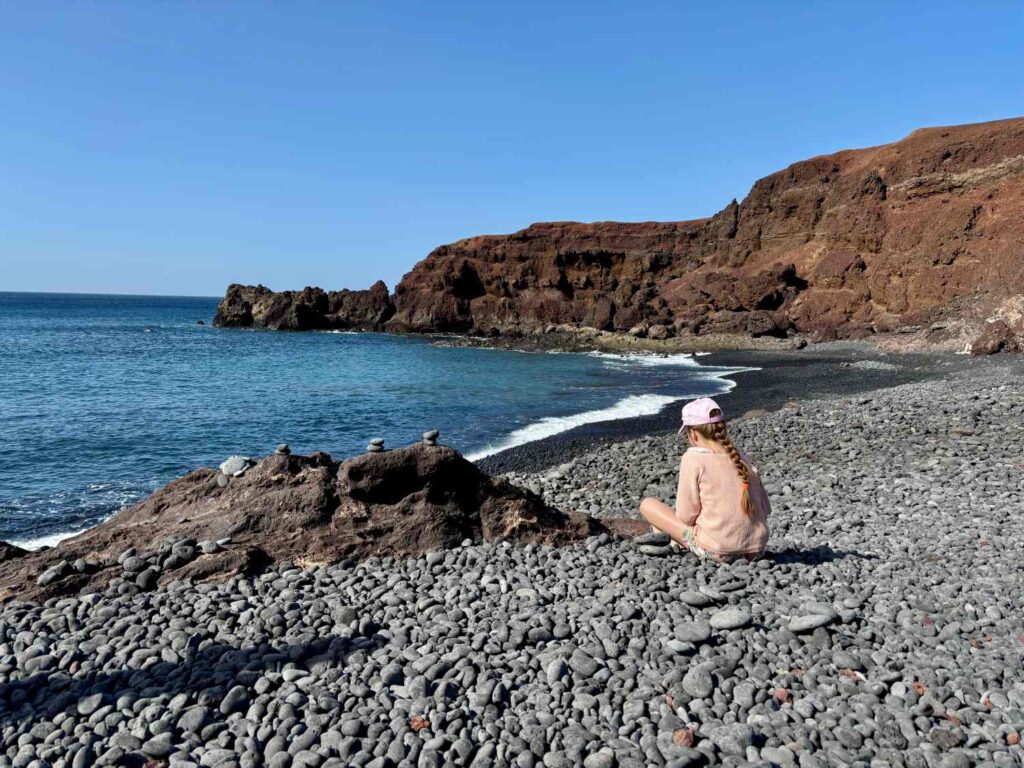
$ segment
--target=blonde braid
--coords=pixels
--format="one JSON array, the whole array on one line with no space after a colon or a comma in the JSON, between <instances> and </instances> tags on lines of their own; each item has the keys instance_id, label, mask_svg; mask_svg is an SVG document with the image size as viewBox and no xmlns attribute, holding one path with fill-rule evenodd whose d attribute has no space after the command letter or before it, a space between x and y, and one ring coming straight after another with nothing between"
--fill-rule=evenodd
<instances>
[{"instance_id":1,"label":"blonde braid","mask_svg":"<svg viewBox=\"0 0 1024 768\"><path fill-rule=\"evenodd\" d=\"M743 485L740 505L743 512L749 517L753 517L756 512L750 493L750 478L749 469L727 433L727 428L724 421L712 424L690 427L707 439L719 443L723 447L736 468Z\"/></svg>"}]
</instances>

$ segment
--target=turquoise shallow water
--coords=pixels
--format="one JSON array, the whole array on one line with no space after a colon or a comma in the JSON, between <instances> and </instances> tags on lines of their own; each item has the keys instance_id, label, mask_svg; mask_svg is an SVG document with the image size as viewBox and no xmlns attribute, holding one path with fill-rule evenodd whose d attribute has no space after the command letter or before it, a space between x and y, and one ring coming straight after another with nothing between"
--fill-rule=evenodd
<instances>
[{"instance_id":1,"label":"turquoise shallow water","mask_svg":"<svg viewBox=\"0 0 1024 768\"><path fill-rule=\"evenodd\" d=\"M34 541L90 526L170 480L202 465L215 465L231 454L260 455L287 441L296 452L324 450L339 458L360 452L370 437L384 437L390 446L413 442L428 428L442 429L442 440L475 458L497 449L554 434L582 423L656 412L674 399L728 390L727 369L701 367L685 356L663 359L573 354L529 354L492 350L433 346L429 339L378 334L284 333L212 328L216 299L198 298L0 293L0 540Z\"/></svg>"}]
</instances>

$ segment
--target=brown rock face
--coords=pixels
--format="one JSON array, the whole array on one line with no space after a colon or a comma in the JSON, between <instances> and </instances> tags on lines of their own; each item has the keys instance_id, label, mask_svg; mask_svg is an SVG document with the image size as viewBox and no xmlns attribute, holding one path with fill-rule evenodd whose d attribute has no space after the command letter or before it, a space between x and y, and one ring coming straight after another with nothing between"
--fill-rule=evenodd
<instances>
[{"instance_id":1,"label":"brown rock face","mask_svg":"<svg viewBox=\"0 0 1024 768\"><path fill-rule=\"evenodd\" d=\"M100 525L50 550L0 562L0 600L36 600L102 586L122 572L117 557L130 547L150 553L161 564L172 554L168 539L231 540L224 551L161 567L160 579L211 578L258 569L272 561L291 560L301 564L333 563L346 558L413 555L459 545L463 540L561 544L606 531L633 534L645 527L633 521L601 521L579 513L566 513L545 506L537 495L485 474L450 447L418 445L379 453L369 453L338 463L326 454L269 456L221 487L218 470L198 469ZM40 586L38 578L53 567L82 558L90 564L84 573L65 568L62 576Z\"/></svg>"},{"instance_id":2,"label":"brown rock face","mask_svg":"<svg viewBox=\"0 0 1024 768\"><path fill-rule=\"evenodd\" d=\"M359 291L344 290L327 292L319 288L308 287L300 291L275 292L263 286L247 286L231 284L217 310L213 325L224 327L254 327L278 330L379 330L394 312L388 288L381 280L368 289Z\"/></svg>"},{"instance_id":3,"label":"brown rock face","mask_svg":"<svg viewBox=\"0 0 1024 768\"><path fill-rule=\"evenodd\" d=\"M631 328L645 318L671 320L664 301L658 298L655 276L686 260L690 239L700 231L700 222L627 224L608 222L589 224L558 222L534 225L513 235L475 237L436 249L403 279L395 291L397 312L389 326L407 331L446 331L533 330L549 324L573 324L606 330Z\"/></svg>"},{"instance_id":4,"label":"brown rock face","mask_svg":"<svg viewBox=\"0 0 1024 768\"><path fill-rule=\"evenodd\" d=\"M961 339L999 332L983 323L1010 297L1024 295L1024 118L918 131L893 144L826 155L802 161L756 182L743 202L734 201L710 219L679 222L615 223L542 222L510 235L477 236L437 248L404 277L391 298L382 282L365 291L325 292L317 288L278 293L259 287L230 286L214 324L295 330L326 328L383 329L396 331L514 334L565 324L641 334L662 338L679 333L724 333L784 336L795 330L822 339L859 337L942 320L962 322ZM979 348L1015 349L1017 332L1011 330L1002 343L979 340Z\"/></svg>"},{"instance_id":5,"label":"brown rock face","mask_svg":"<svg viewBox=\"0 0 1024 768\"><path fill-rule=\"evenodd\" d=\"M783 335L792 330L817 334L820 338L858 337L942 318L968 318L980 332L980 321L1009 296L1024 293L1024 119L920 130L893 144L832 154L800 162L756 182L747 197L706 220L666 223L538 223L512 235L475 237L438 248L406 275L396 288L396 314L387 326L398 331L526 332L560 322L625 332L643 322L694 332L730 332Z\"/></svg>"},{"instance_id":6,"label":"brown rock face","mask_svg":"<svg viewBox=\"0 0 1024 768\"><path fill-rule=\"evenodd\" d=\"M0 542L0 563L2 563L22 557L28 554L28 551L14 545L9 544L5 542Z\"/></svg>"}]
</instances>

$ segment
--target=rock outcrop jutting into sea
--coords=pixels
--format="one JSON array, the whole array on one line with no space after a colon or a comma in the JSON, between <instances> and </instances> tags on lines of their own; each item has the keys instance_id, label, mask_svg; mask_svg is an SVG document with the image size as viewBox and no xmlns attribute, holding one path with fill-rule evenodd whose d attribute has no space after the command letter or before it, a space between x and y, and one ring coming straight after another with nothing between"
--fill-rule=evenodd
<instances>
[{"instance_id":1,"label":"rock outcrop jutting into sea","mask_svg":"<svg viewBox=\"0 0 1024 768\"><path fill-rule=\"evenodd\" d=\"M743 202L732 202L710 219L662 223L539 223L510 235L482 235L439 247L407 273L390 298L381 282L368 291L328 293L316 289L276 294L265 289L231 286L217 313L216 325L288 329L351 328L420 332L527 333L562 324L663 337L690 334L730 333L754 336L805 333L820 338L857 338L898 330L918 330L922 343L973 344L976 352L1024 349L1024 117L994 122L919 130L892 144L825 155L800 162L756 182Z\"/></svg>"},{"instance_id":2,"label":"rock outcrop jutting into sea","mask_svg":"<svg viewBox=\"0 0 1024 768\"><path fill-rule=\"evenodd\" d=\"M234 456L217 469L201 468L173 482L141 502L54 549L31 554L0 542L0 603L11 599L40 601L56 596L108 588L127 593L150 590L166 580L205 580L258 571L274 562L291 561L313 566L375 555L409 556L481 541L560 544L613 530L629 535L647 528L634 520L600 521L580 513L567 513L545 506L537 496L484 473L450 447L429 443L368 453L338 463L322 452L304 456L279 452L255 462Z\"/></svg>"},{"instance_id":3,"label":"rock outcrop jutting into sea","mask_svg":"<svg viewBox=\"0 0 1024 768\"><path fill-rule=\"evenodd\" d=\"M218 307L214 325L228 327L258 327L276 330L378 330L393 315L394 309L387 287L381 280L368 289L355 291L345 290L327 292L319 288L308 287L301 291L274 292L263 286L247 286L232 284Z\"/></svg>"}]
</instances>

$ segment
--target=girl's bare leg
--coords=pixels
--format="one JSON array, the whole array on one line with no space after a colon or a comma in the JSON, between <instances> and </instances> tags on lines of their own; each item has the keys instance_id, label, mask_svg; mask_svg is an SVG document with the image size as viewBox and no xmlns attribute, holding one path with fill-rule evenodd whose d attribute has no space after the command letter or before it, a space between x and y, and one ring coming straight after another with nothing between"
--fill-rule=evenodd
<instances>
[{"instance_id":1,"label":"girl's bare leg","mask_svg":"<svg viewBox=\"0 0 1024 768\"><path fill-rule=\"evenodd\" d=\"M675 541L681 545L686 545L684 536L687 526L678 520L673 509L662 501L652 498L645 498L640 505L640 512L644 519L657 529L668 534Z\"/></svg>"}]
</instances>

